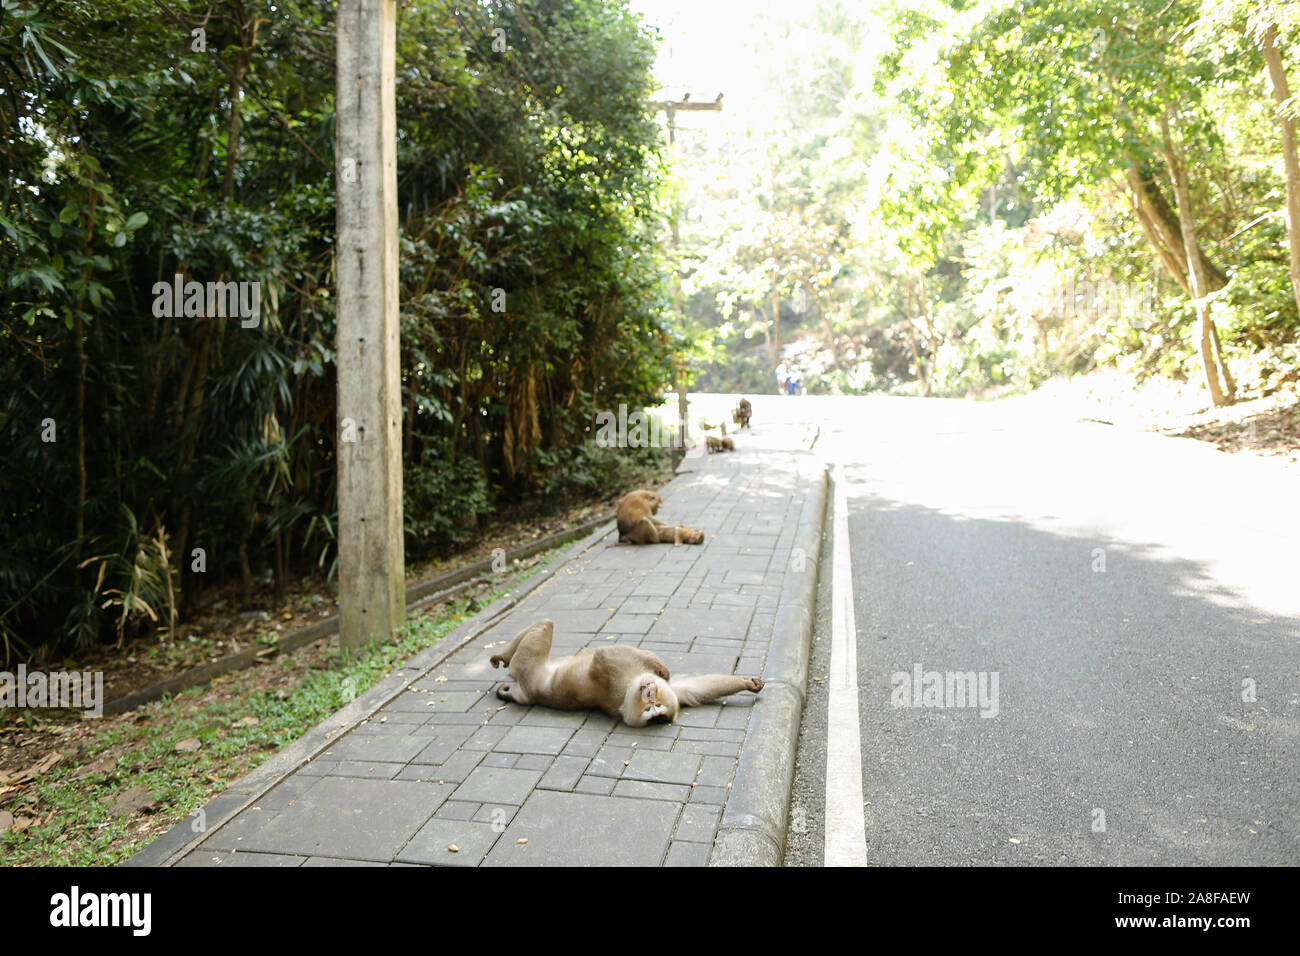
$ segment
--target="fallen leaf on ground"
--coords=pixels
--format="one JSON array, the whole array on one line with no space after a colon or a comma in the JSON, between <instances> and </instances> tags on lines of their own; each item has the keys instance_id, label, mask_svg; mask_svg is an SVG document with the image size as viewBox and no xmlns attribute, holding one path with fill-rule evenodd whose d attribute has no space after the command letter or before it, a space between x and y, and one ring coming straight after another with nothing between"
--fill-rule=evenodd
<instances>
[{"instance_id":1,"label":"fallen leaf on ground","mask_svg":"<svg viewBox=\"0 0 1300 956\"><path fill-rule=\"evenodd\" d=\"M137 812L153 805L155 801L149 788L143 785L136 785L118 795L112 802L111 811L116 816L131 816Z\"/></svg>"},{"instance_id":2,"label":"fallen leaf on ground","mask_svg":"<svg viewBox=\"0 0 1300 956\"><path fill-rule=\"evenodd\" d=\"M62 759L62 754L58 751L52 751L43 758L27 768L6 779L6 784L20 784L36 778L49 770Z\"/></svg>"}]
</instances>

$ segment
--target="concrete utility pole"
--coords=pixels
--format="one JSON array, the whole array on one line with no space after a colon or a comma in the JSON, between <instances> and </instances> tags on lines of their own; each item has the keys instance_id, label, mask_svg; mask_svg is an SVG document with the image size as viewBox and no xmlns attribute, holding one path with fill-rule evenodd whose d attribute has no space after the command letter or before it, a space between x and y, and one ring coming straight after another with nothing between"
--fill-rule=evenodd
<instances>
[{"instance_id":1,"label":"concrete utility pole","mask_svg":"<svg viewBox=\"0 0 1300 956\"><path fill-rule=\"evenodd\" d=\"M719 93L713 102L692 102L688 91L680 101L664 101L658 104L658 108L666 113L670 147L675 144L675 114L679 111L721 111L723 94ZM679 365L677 375L677 390L679 401L679 443L684 454L686 445L688 426L688 407L684 365ZM675 276L674 297L674 308L684 326L684 316L681 295L680 273ZM674 253L679 243L678 217L679 210L675 208L671 223Z\"/></svg>"},{"instance_id":2,"label":"concrete utility pole","mask_svg":"<svg viewBox=\"0 0 1300 956\"><path fill-rule=\"evenodd\" d=\"M395 0L341 0L337 15L337 231L338 505L340 644L345 655L371 640L386 641L405 617L398 300L398 231L395 142Z\"/></svg>"}]
</instances>

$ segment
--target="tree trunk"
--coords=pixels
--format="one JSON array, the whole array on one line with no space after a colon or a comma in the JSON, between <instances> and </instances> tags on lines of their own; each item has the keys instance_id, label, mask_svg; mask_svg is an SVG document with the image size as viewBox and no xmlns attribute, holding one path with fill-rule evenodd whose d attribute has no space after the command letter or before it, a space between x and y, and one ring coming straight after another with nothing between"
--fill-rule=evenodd
<instances>
[{"instance_id":1,"label":"tree trunk","mask_svg":"<svg viewBox=\"0 0 1300 956\"><path fill-rule=\"evenodd\" d=\"M1284 105L1291 95L1280 52L1277 43L1277 26L1271 23L1265 31L1261 43L1278 108L1277 117L1281 130L1286 173L1286 195L1287 223L1290 257L1290 277L1298 308L1300 308L1300 162L1297 158L1297 148L1295 124L1284 112Z\"/></svg>"},{"instance_id":2,"label":"tree trunk","mask_svg":"<svg viewBox=\"0 0 1300 956\"><path fill-rule=\"evenodd\" d=\"M1188 268L1190 258L1180 217L1169 205L1158 185L1134 160L1126 170L1126 178L1132 192L1137 216L1145 234L1163 264L1185 293L1192 297L1192 290ZM1210 293L1227 285L1227 278L1197 245L1195 252L1205 278L1204 288Z\"/></svg>"},{"instance_id":3,"label":"tree trunk","mask_svg":"<svg viewBox=\"0 0 1300 956\"><path fill-rule=\"evenodd\" d=\"M924 396L929 397L931 393L929 379L919 349L916 330L913 321L913 311L911 281L909 276L904 282L906 322L907 332L917 371L917 376L921 383Z\"/></svg>"},{"instance_id":4,"label":"tree trunk","mask_svg":"<svg viewBox=\"0 0 1300 956\"><path fill-rule=\"evenodd\" d=\"M1210 291L1207 287L1207 278L1196 237L1194 212L1189 182L1181 160L1169 134L1167 117L1161 116L1162 148L1169 170L1177 203L1184 249L1188 251L1187 262L1193 302L1199 320L1201 332L1201 351L1207 384L1214 406L1231 405L1235 399L1235 386L1223 356L1206 297Z\"/></svg>"},{"instance_id":5,"label":"tree trunk","mask_svg":"<svg viewBox=\"0 0 1300 956\"><path fill-rule=\"evenodd\" d=\"M781 345L779 324L780 314L779 290L774 276L771 291L773 336L774 344L772 368L775 368L781 362Z\"/></svg>"},{"instance_id":6,"label":"tree trunk","mask_svg":"<svg viewBox=\"0 0 1300 956\"><path fill-rule=\"evenodd\" d=\"M771 329L766 311L763 306L755 303L754 308L761 319L765 338L765 350L769 357L770 364L774 367L777 363L774 357L775 353L774 348Z\"/></svg>"}]
</instances>

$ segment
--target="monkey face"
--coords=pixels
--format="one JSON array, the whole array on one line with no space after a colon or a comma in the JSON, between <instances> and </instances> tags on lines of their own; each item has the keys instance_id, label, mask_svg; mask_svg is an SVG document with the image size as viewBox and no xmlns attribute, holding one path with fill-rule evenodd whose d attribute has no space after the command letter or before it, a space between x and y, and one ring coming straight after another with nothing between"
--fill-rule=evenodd
<instances>
[{"instance_id":1,"label":"monkey face","mask_svg":"<svg viewBox=\"0 0 1300 956\"><path fill-rule=\"evenodd\" d=\"M657 676L647 675L640 679L637 703L632 715L637 719L627 721L634 726L645 726L651 723L672 723L678 714L678 702L675 694L667 682Z\"/></svg>"}]
</instances>

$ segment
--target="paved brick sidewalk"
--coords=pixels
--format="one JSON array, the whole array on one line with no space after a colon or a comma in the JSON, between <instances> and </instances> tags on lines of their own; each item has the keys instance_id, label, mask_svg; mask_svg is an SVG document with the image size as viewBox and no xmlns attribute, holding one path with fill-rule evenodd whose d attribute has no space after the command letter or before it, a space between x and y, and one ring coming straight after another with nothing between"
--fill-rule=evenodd
<instances>
[{"instance_id":1,"label":"paved brick sidewalk","mask_svg":"<svg viewBox=\"0 0 1300 956\"><path fill-rule=\"evenodd\" d=\"M205 833L194 835L188 821L131 861L138 864L299 866L371 864L530 865L706 865L726 813L742 829L757 826L743 795L731 791L742 749L756 761L748 778L756 789L773 787L767 765L791 762L803 689L799 650L780 650L784 671L768 665L769 652L791 636L812 608L778 609L791 595L811 593L817 555L800 553L796 532L820 528L825 472L812 454L747 447L737 454L688 459L678 477L664 488L660 519L698 526L708 533L704 546L620 546L612 529L583 549L486 631L438 661L417 658L398 693L369 694L363 708L310 733L297 744L292 772L255 771L256 785L234 787L205 808ZM760 695L742 693L715 705L683 709L676 724L633 729L597 712L563 712L499 701L493 692L506 673L490 668L491 649L542 617L555 620L555 655L615 642L639 645L657 653L675 674L720 672L763 675L769 684ZM759 842L779 845L790 784L753 798L776 807ZM761 862L744 848L733 862ZM758 733L765 709L775 727Z\"/></svg>"}]
</instances>

